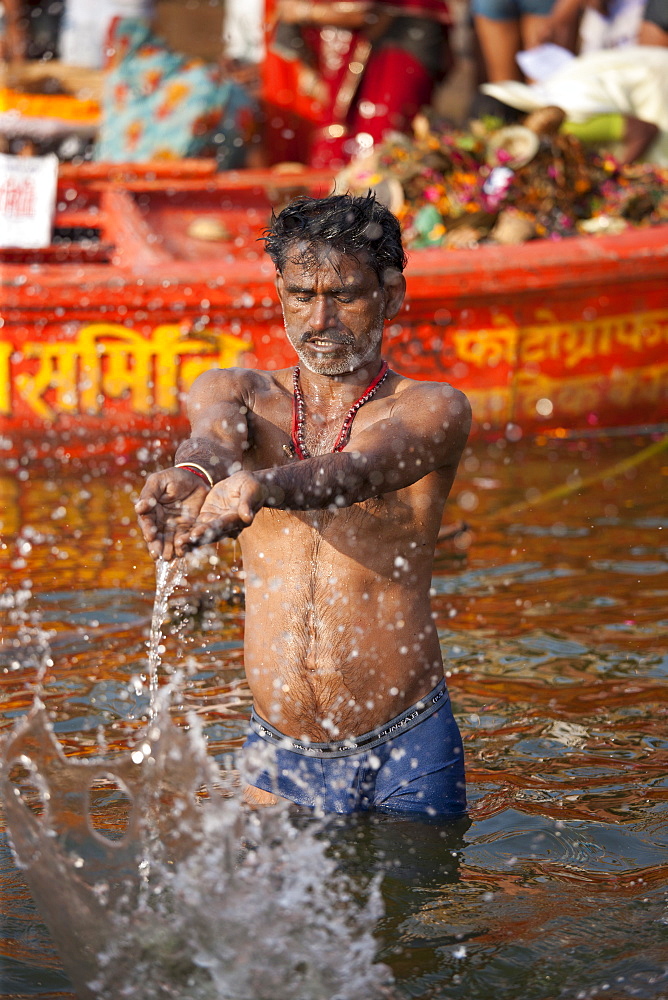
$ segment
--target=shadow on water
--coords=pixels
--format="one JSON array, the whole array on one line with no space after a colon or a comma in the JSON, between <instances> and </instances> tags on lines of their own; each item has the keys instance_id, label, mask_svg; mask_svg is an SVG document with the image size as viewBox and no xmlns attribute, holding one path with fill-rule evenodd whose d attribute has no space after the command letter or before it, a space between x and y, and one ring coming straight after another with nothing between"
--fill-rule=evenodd
<instances>
[{"instance_id":1,"label":"shadow on water","mask_svg":"<svg viewBox=\"0 0 668 1000\"><path fill-rule=\"evenodd\" d=\"M438 545L432 596L454 708L466 742L471 821L458 825L367 815L320 823L283 812L250 822L228 784L250 711L241 658L243 619L234 549L203 552L171 599L162 642L160 692L179 675L167 722L150 738L147 650L155 577L134 524L131 503L139 474L33 477L18 490L15 479L0 477L4 514L0 560L6 587L0 596L4 757L11 760L7 813L20 808L27 839L14 847L33 868L18 871L5 847L0 877L4 911L0 997L71 997L62 961L84 997L79 978L98 979L91 996L120 996L117 969L133 971L135 996L259 1000L263 997L367 1000L391 987L397 997L526 1000L668 997L667 731L668 533L665 454L616 475L605 474L647 442L631 438L605 442L477 443L464 457L451 504L471 530ZM58 792L50 798L29 764L42 759ZM152 760L171 760L175 772L137 781L135 772L148 773ZM560 482L573 490L544 505L540 496ZM39 831L45 812L62 833L45 839ZM67 935L79 927L75 956L67 958ZM37 692L44 705L39 724L29 713ZM578 483L599 472L599 485L578 490ZM25 884L28 879L41 906L38 913ZM59 874L57 856L70 867Z\"/></svg>"}]
</instances>

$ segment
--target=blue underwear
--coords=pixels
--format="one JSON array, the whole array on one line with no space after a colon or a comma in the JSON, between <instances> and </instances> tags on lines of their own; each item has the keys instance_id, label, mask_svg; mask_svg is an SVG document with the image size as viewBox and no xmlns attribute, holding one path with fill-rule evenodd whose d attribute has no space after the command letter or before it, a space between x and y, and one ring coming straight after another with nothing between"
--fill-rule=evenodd
<instances>
[{"instance_id":1,"label":"blue underwear","mask_svg":"<svg viewBox=\"0 0 668 1000\"><path fill-rule=\"evenodd\" d=\"M462 740L452 712L449 696L443 679L430 694L387 723L354 739L330 743L303 742L284 735L252 711L250 732L244 745L246 772L244 776L250 784L299 804L327 813L348 813L373 809L387 812L458 816L466 811L465 775Z\"/></svg>"}]
</instances>

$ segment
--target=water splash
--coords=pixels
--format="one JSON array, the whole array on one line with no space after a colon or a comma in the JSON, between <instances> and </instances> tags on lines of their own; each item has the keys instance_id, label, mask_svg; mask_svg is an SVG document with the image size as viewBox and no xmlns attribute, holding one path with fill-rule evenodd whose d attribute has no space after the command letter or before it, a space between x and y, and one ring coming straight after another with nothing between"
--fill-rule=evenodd
<instances>
[{"instance_id":1,"label":"water splash","mask_svg":"<svg viewBox=\"0 0 668 1000\"><path fill-rule=\"evenodd\" d=\"M16 726L3 747L0 774L12 847L80 1000L118 1000L125 995L148 1000L271 1000L280 995L304 1000L377 1000L391 995L391 973L376 961L373 930L383 910L378 875L361 883L340 870L329 849L326 821L296 815L285 805L255 812L243 804L239 774L221 771L209 755L196 715L188 715L186 728L175 727L169 716L170 701L178 692L178 674L157 692L162 627L170 594L182 578L182 567L158 566L156 604L150 636L151 680L156 682L149 721L131 750L92 760L67 757L55 737L46 711L39 699ZM107 812L93 808L101 790L107 792Z\"/></svg>"},{"instance_id":2,"label":"water splash","mask_svg":"<svg viewBox=\"0 0 668 1000\"><path fill-rule=\"evenodd\" d=\"M373 961L375 945L370 931L382 912L375 883L364 906L355 901L358 891L327 854L327 845L310 830L294 825L285 814L248 814L234 799L222 808L204 809L200 841L180 866L160 866L155 880L131 915L127 914L118 922L112 945L103 954L103 972L93 985L100 1000L115 1000L128 985L126 975L117 972L132 967L131 985L140 987L143 1000L177 997L181 1000L271 1000L288 995L305 1000L355 1000L388 996L389 972Z\"/></svg>"},{"instance_id":3,"label":"water splash","mask_svg":"<svg viewBox=\"0 0 668 1000\"><path fill-rule=\"evenodd\" d=\"M152 720L155 716L158 687L158 678L162 652L163 624L168 612L169 600L174 591L183 581L185 574L184 559L169 561L159 558L156 563L156 591L148 644L149 695L150 699L149 716Z\"/></svg>"}]
</instances>

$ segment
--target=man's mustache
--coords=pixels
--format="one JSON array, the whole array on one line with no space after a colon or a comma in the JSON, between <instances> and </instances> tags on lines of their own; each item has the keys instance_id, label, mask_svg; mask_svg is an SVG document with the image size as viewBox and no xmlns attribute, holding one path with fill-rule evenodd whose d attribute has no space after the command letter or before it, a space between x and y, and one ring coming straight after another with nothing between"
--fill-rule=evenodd
<instances>
[{"instance_id":1,"label":"man's mustache","mask_svg":"<svg viewBox=\"0 0 668 1000\"><path fill-rule=\"evenodd\" d=\"M354 339L348 336L343 335L337 331L305 331L300 338L300 345L305 344L314 339L325 340L344 346L354 346Z\"/></svg>"}]
</instances>

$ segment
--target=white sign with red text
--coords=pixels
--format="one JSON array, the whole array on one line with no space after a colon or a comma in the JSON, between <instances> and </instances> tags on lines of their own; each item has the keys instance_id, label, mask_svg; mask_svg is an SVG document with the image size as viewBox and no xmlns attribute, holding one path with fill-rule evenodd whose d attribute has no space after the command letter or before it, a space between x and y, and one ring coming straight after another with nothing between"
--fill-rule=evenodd
<instances>
[{"instance_id":1,"label":"white sign with red text","mask_svg":"<svg viewBox=\"0 0 668 1000\"><path fill-rule=\"evenodd\" d=\"M55 211L58 170L58 157L54 154L37 157L29 157L0 154L0 248L41 249L50 245Z\"/></svg>"}]
</instances>

